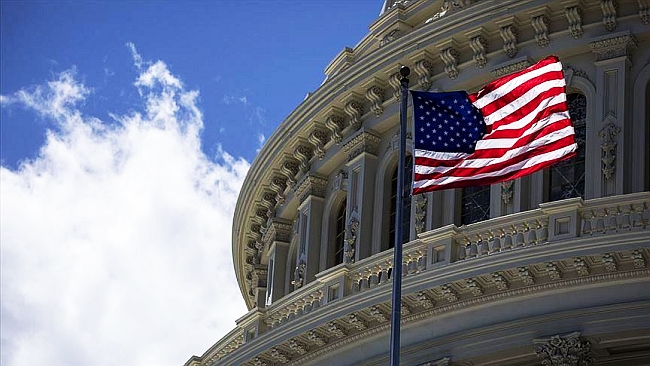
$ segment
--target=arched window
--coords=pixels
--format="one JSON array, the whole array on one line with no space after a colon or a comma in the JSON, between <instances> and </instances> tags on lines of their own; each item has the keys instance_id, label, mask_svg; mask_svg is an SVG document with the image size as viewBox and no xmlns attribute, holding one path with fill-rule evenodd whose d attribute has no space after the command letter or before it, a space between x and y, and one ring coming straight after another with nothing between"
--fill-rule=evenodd
<instances>
[{"instance_id":1,"label":"arched window","mask_svg":"<svg viewBox=\"0 0 650 366\"><path fill-rule=\"evenodd\" d=\"M567 96L567 101L570 115L575 131L575 138L578 146L577 155L570 159L559 162L550 168L549 181L549 200L552 201L575 197L580 197L584 198L585 182L585 154L586 132L586 97L578 93L572 93Z\"/></svg>"},{"instance_id":2,"label":"arched window","mask_svg":"<svg viewBox=\"0 0 650 366\"><path fill-rule=\"evenodd\" d=\"M489 219L490 217L490 188L489 184L484 186L462 188L461 197L461 224L465 225Z\"/></svg>"},{"instance_id":3,"label":"arched window","mask_svg":"<svg viewBox=\"0 0 650 366\"><path fill-rule=\"evenodd\" d=\"M344 253L345 229L346 211L347 199L343 199L338 208L336 212L335 224L334 251L334 257L333 266L343 263Z\"/></svg>"},{"instance_id":4,"label":"arched window","mask_svg":"<svg viewBox=\"0 0 650 366\"><path fill-rule=\"evenodd\" d=\"M404 186L403 215L404 217L402 230L402 243L407 243L410 239L410 225L411 199L410 194L412 179L413 159L411 155L407 155L405 161L405 179ZM390 206L388 228L388 248L394 248L396 231L397 196L397 187L398 167L395 167L391 177L390 188L391 186L390 197Z\"/></svg>"}]
</instances>

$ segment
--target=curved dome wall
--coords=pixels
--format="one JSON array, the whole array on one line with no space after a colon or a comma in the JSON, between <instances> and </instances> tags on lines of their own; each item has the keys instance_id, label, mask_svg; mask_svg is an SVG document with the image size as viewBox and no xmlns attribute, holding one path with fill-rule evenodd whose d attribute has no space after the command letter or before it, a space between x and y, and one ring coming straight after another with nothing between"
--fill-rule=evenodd
<instances>
[{"instance_id":1,"label":"curved dome wall","mask_svg":"<svg viewBox=\"0 0 650 366\"><path fill-rule=\"evenodd\" d=\"M448 190L416 196L409 202L408 242L404 246L403 360L408 364L534 364L545 358L551 336L561 343L582 345L578 360L599 359L627 365L650 362L650 274L646 264L650 257L650 109L650 46L649 7L645 1L466 1L388 0L367 35L356 47L344 49L326 68L326 80L282 122L253 163L238 199L233 226L233 255L238 282L250 312L239 320L235 329L201 356L190 359L188 365L237 364L385 364L388 356L393 224L399 112L399 65L411 67L410 88L418 90L476 90L490 80L524 68L549 55L557 55L563 63L572 117L582 149L579 157L566 164L513 181L474 189Z\"/></svg>"}]
</instances>

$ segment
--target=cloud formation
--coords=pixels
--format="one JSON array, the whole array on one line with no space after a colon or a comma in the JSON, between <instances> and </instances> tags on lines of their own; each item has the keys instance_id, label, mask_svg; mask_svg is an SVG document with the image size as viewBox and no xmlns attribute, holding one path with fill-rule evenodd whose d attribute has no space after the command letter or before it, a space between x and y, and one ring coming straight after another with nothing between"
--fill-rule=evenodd
<instances>
[{"instance_id":1,"label":"cloud formation","mask_svg":"<svg viewBox=\"0 0 650 366\"><path fill-rule=\"evenodd\" d=\"M93 90L78 81L74 68L62 73L50 82L0 97L1 107L24 106L55 123L36 159L23 162L17 170L0 167L1 352L1 364L8 366L41 364L56 365L181 365L193 354L200 354L235 326L234 321L246 312L232 269L230 242L233 210L249 163L219 150L216 157L207 157L201 151L202 114L197 104L198 91L186 90L181 80L172 74L163 61L149 62L140 57L133 44L128 44L140 74L134 83L145 106L144 110L112 115L114 122L108 123L82 113L83 101Z\"/></svg>"}]
</instances>

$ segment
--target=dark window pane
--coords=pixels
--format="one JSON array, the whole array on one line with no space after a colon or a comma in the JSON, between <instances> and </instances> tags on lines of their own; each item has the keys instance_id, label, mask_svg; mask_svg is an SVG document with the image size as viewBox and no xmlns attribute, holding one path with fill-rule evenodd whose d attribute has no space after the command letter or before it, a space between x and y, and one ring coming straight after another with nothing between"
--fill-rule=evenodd
<instances>
[{"instance_id":1,"label":"dark window pane","mask_svg":"<svg viewBox=\"0 0 650 366\"><path fill-rule=\"evenodd\" d=\"M462 188L461 208L461 223L465 225L488 219L490 218L490 185L484 186Z\"/></svg>"},{"instance_id":2,"label":"dark window pane","mask_svg":"<svg viewBox=\"0 0 650 366\"><path fill-rule=\"evenodd\" d=\"M551 201L575 197L584 197L585 171L585 154L586 132L586 97L581 94L574 93L567 96L567 101L571 118L574 125L576 142L578 146L577 155L570 159L559 162L550 168L549 199Z\"/></svg>"},{"instance_id":3,"label":"dark window pane","mask_svg":"<svg viewBox=\"0 0 650 366\"><path fill-rule=\"evenodd\" d=\"M335 250L334 257L334 264L332 265L337 265L343 262L344 251L345 229L346 205L346 200L344 199L340 205L337 211L336 222Z\"/></svg>"}]
</instances>

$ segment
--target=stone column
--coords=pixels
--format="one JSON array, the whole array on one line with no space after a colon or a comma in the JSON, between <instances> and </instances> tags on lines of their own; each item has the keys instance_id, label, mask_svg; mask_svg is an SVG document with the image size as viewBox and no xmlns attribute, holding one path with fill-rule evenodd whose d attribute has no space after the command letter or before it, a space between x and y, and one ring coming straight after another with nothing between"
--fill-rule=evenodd
<instances>
[{"instance_id":1,"label":"stone column","mask_svg":"<svg viewBox=\"0 0 650 366\"><path fill-rule=\"evenodd\" d=\"M302 274L302 282L298 287L310 282L314 280L319 268L324 201L325 190L327 185L327 179L313 174L304 176L296 186L296 196L299 197L300 203L298 210L299 227L298 231L297 262L295 265ZM304 261L304 267L300 264Z\"/></svg>"},{"instance_id":2,"label":"stone column","mask_svg":"<svg viewBox=\"0 0 650 366\"><path fill-rule=\"evenodd\" d=\"M350 263L367 257L371 255L373 217L375 197L375 183L377 168L377 150L380 138L368 130L362 129L347 140L343 146L348 158L347 168L348 172L348 187L346 233L346 262Z\"/></svg>"},{"instance_id":3,"label":"stone column","mask_svg":"<svg viewBox=\"0 0 650 366\"><path fill-rule=\"evenodd\" d=\"M589 44L596 57L596 87L597 93L596 100L587 103L595 103L595 125L588 127L586 159L586 172L592 176L586 180L585 191L586 199L626 193L632 185L631 180L635 176L623 165L631 163L632 144L625 141L632 141L632 126L631 99L628 94L631 87L629 80L629 71L631 64L630 54L636 46L634 35L626 31L592 39Z\"/></svg>"},{"instance_id":4,"label":"stone column","mask_svg":"<svg viewBox=\"0 0 650 366\"><path fill-rule=\"evenodd\" d=\"M262 239L265 244L268 248L268 273L266 301L266 305L270 305L274 301L281 298L285 295L285 280L286 266L289 265L288 260L288 251L291 233L291 222L287 220L279 218L271 218Z\"/></svg>"}]
</instances>

